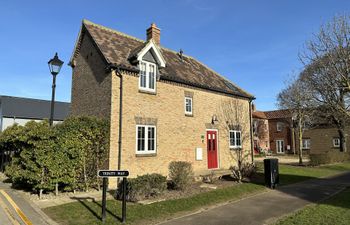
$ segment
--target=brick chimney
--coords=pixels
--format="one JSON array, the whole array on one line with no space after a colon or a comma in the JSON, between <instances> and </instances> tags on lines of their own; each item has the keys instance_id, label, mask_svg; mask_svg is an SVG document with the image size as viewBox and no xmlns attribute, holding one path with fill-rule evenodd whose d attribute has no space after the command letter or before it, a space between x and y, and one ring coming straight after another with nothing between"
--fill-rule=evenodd
<instances>
[{"instance_id":1,"label":"brick chimney","mask_svg":"<svg viewBox=\"0 0 350 225\"><path fill-rule=\"evenodd\" d=\"M147 40L148 42L151 38L156 43L154 44L160 45L160 29L155 25L157 24L153 23L150 25L152 26L147 29Z\"/></svg>"}]
</instances>

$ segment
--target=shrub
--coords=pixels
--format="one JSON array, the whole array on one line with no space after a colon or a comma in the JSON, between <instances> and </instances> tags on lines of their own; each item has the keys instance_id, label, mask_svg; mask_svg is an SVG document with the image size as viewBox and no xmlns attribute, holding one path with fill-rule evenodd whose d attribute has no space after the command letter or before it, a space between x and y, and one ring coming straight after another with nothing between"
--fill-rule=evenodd
<instances>
[{"instance_id":1,"label":"shrub","mask_svg":"<svg viewBox=\"0 0 350 225\"><path fill-rule=\"evenodd\" d=\"M350 153L348 152L331 152L330 150L330 152L315 154L310 154L310 164L314 166L320 165L323 164L327 164L341 162L350 161Z\"/></svg>"},{"instance_id":2,"label":"shrub","mask_svg":"<svg viewBox=\"0 0 350 225\"><path fill-rule=\"evenodd\" d=\"M28 188L34 191L39 191L39 195L44 191L51 191L55 189L57 194L59 187L70 190L81 189L86 190L90 187L99 187L100 180L97 176L97 170L103 169L108 157L109 133L108 121L92 117L70 117L61 124L50 127L48 121L39 122L30 121L23 126L15 125L8 128L0 134L0 151L11 152L12 159L9 165L6 166L5 172L14 185L21 188Z\"/></svg>"},{"instance_id":3,"label":"shrub","mask_svg":"<svg viewBox=\"0 0 350 225\"><path fill-rule=\"evenodd\" d=\"M169 164L169 178L171 179L172 183L172 188L174 189L181 190L185 190L188 186L193 180L193 171L191 163L183 161L174 161Z\"/></svg>"},{"instance_id":4,"label":"shrub","mask_svg":"<svg viewBox=\"0 0 350 225\"><path fill-rule=\"evenodd\" d=\"M230 169L232 172L233 177L239 181L240 183L242 179L243 178L247 178L251 177L255 172L256 174L257 169L256 165L252 163L243 163L239 169L237 166L231 166Z\"/></svg>"},{"instance_id":5,"label":"shrub","mask_svg":"<svg viewBox=\"0 0 350 225\"><path fill-rule=\"evenodd\" d=\"M148 174L140 176L137 176L137 178L131 178L127 180L126 197L127 201L131 201L134 202L147 198L153 197L163 193L166 189L167 186L166 177L156 173L152 173L154 174ZM122 181L118 184L117 197L119 199L123 198L122 197L123 192L122 187Z\"/></svg>"},{"instance_id":6,"label":"shrub","mask_svg":"<svg viewBox=\"0 0 350 225\"><path fill-rule=\"evenodd\" d=\"M202 181L205 183L214 184L218 179L218 177L216 177L214 171L211 171L209 174L202 176Z\"/></svg>"}]
</instances>

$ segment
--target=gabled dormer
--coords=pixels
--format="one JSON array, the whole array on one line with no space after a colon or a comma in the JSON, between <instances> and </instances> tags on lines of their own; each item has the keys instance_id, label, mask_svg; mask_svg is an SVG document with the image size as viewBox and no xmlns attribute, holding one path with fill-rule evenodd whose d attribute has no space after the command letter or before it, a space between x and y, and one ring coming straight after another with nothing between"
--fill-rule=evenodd
<instances>
[{"instance_id":1,"label":"gabled dormer","mask_svg":"<svg viewBox=\"0 0 350 225\"><path fill-rule=\"evenodd\" d=\"M141 49L137 50L133 58L133 62L138 65L140 71L139 76L139 90L144 91L156 93L156 86L157 78L159 75L159 68L163 68L167 65L160 50L159 43L160 45L160 29L153 23L150 28L147 29L147 42L143 45Z\"/></svg>"}]
</instances>

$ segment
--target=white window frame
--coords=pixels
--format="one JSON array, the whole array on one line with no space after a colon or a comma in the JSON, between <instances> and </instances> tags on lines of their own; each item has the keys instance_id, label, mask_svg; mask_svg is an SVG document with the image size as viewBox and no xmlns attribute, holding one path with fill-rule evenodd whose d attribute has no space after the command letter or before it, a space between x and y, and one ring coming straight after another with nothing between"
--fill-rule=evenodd
<instances>
[{"instance_id":1,"label":"white window frame","mask_svg":"<svg viewBox=\"0 0 350 225\"><path fill-rule=\"evenodd\" d=\"M284 140L280 139L279 139L277 140L276 141L276 153L279 154L283 154L285 153L285 149ZM280 149L279 146L283 147Z\"/></svg>"},{"instance_id":2,"label":"white window frame","mask_svg":"<svg viewBox=\"0 0 350 225\"><path fill-rule=\"evenodd\" d=\"M242 148L242 132L238 130L229 130L229 144L230 148ZM240 145L237 144L237 133L240 133ZM234 144L235 145L231 145L231 133L235 134L233 135L234 137L233 136L234 142L233 140Z\"/></svg>"},{"instance_id":3,"label":"white window frame","mask_svg":"<svg viewBox=\"0 0 350 225\"><path fill-rule=\"evenodd\" d=\"M285 125L281 122L277 122L276 128L278 132L282 131L283 129L283 125Z\"/></svg>"},{"instance_id":4,"label":"white window frame","mask_svg":"<svg viewBox=\"0 0 350 225\"><path fill-rule=\"evenodd\" d=\"M333 147L338 148L340 147L340 138L333 138ZM336 141L338 141L338 144L336 144Z\"/></svg>"},{"instance_id":5,"label":"white window frame","mask_svg":"<svg viewBox=\"0 0 350 225\"><path fill-rule=\"evenodd\" d=\"M304 138L306 139L302 139L302 149L306 149L304 150L310 149L311 141L311 139L309 138Z\"/></svg>"},{"instance_id":6,"label":"white window frame","mask_svg":"<svg viewBox=\"0 0 350 225\"><path fill-rule=\"evenodd\" d=\"M193 115L193 98L191 97L185 97L184 102L185 114L188 115ZM190 103L191 111L187 111L187 100L190 100Z\"/></svg>"},{"instance_id":7,"label":"white window frame","mask_svg":"<svg viewBox=\"0 0 350 225\"><path fill-rule=\"evenodd\" d=\"M136 144L135 148L136 154L152 154L156 153L157 149L157 130L156 126L152 125L136 125ZM145 139L144 137L145 143L145 150L143 151L139 151L138 148L138 128L140 127L145 127ZM154 128L154 150L149 150L148 147L148 128Z\"/></svg>"},{"instance_id":8,"label":"white window frame","mask_svg":"<svg viewBox=\"0 0 350 225\"><path fill-rule=\"evenodd\" d=\"M142 90L149 92L156 92L156 88L157 66L156 64L151 62L145 61L140 61L139 66L140 71L139 78L139 89ZM142 87L141 84L141 64L144 63L146 68L146 87ZM149 81L150 83L150 67L151 65L154 66L154 88L150 88Z\"/></svg>"}]
</instances>

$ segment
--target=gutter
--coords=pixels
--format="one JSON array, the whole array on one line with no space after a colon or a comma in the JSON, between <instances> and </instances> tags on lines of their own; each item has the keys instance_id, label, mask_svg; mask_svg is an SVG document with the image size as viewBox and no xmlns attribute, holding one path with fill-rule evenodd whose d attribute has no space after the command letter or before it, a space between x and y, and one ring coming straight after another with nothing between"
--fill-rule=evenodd
<instances>
[{"instance_id":1,"label":"gutter","mask_svg":"<svg viewBox=\"0 0 350 225\"><path fill-rule=\"evenodd\" d=\"M251 147L251 158L253 164L254 162L254 156L253 141L253 134L252 119L252 103L253 99L250 99L249 102L249 115L250 131Z\"/></svg>"},{"instance_id":2,"label":"gutter","mask_svg":"<svg viewBox=\"0 0 350 225\"><path fill-rule=\"evenodd\" d=\"M118 145L118 160L117 169L120 170L121 168L122 149L122 133L123 115L122 117L123 109L123 77L120 71L120 70L124 68L114 65L110 65L106 67L106 70L110 70L109 71L113 70L115 71L117 76L120 78L120 82L119 103L119 118ZM119 180L118 178L118 182L119 184Z\"/></svg>"},{"instance_id":3,"label":"gutter","mask_svg":"<svg viewBox=\"0 0 350 225\"><path fill-rule=\"evenodd\" d=\"M160 80L161 80L178 83L179 84L188 85L194 87L203 89L223 94L225 94L249 100L250 101L257 99L253 96L248 96L235 93L233 93L221 90L216 88L212 88L202 85L197 84L182 80L177 79L173 79L169 77L164 76L160 76ZM120 64L121 65L115 64L109 64L109 66L107 66L107 70L114 69L124 70L130 72L139 73L139 69L131 68L131 67Z\"/></svg>"},{"instance_id":4,"label":"gutter","mask_svg":"<svg viewBox=\"0 0 350 225\"><path fill-rule=\"evenodd\" d=\"M117 75L120 79L120 93L119 100L120 98L119 109L119 126L118 151L118 170L122 169L121 168L122 147L122 122L123 116L122 118L123 108L123 77L121 73L119 68L116 69Z\"/></svg>"}]
</instances>

